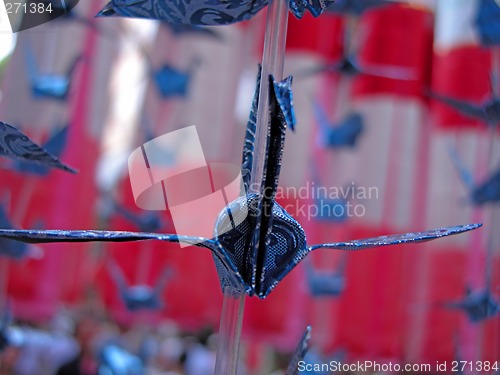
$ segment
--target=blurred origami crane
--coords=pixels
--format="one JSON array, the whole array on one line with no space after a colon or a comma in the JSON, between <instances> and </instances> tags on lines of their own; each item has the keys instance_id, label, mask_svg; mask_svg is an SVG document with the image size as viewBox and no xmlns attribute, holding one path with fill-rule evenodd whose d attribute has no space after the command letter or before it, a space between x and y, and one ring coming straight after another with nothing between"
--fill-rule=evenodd
<instances>
[{"instance_id":1,"label":"blurred origami crane","mask_svg":"<svg viewBox=\"0 0 500 375\"><path fill-rule=\"evenodd\" d=\"M65 149L67 141L68 125L62 128L55 131L52 135L41 147L49 153L55 156L55 157L59 157ZM17 171L23 173L36 174L34 175L44 176L48 174L51 169L47 166L43 165L39 165L22 161L16 161L12 167Z\"/></svg>"},{"instance_id":2,"label":"blurred origami crane","mask_svg":"<svg viewBox=\"0 0 500 375\"><path fill-rule=\"evenodd\" d=\"M267 126L268 136L264 164L263 181L260 187L260 193L251 193L238 198L223 209L215 223L214 238L210 239L190 236L154 233L82 230L0 230L0 237L31 243L108 241L115 242L149 240L180 242L212 250L222 288L229 287L244 291L251 296L255 295L264 299L278 284L309 252L319 249L330 249L352 251L389 245L420 242L460 233L478 228L481 224L462 225L425 231L344 242L320 244L308 246L305 233L300 224L284 209L275 200L279 177L286 130L287 126L294 127L294 116L292 102L291 87L292 77L276 82L270 74L269 78L269 111L270 119ZM253 163L256 122L256 110L259 100L260 76L259 78L245 137L241 172L243 183L248 190Z\"/></svg>"},{"instance_id":3,"label":"blurred origami crane","mask_svg":"<svg viewBox=\"0 0 500 375\"><path fill-rule=\"evenodd\" d=\"M496 126L500 121L500 98L497 92L497 81L496 74L490 74L490 84L492 93L490 97L477 104L453 98L433 92L429 92L430 97L437 100L454 109L464 115L470 118L479 120L490 126Z\"/></svg>"},{"instance_id":4,"label":"blurred origami crane","mask_svg":"<svg viewBox=\"0 0 500 375\"><path fill-rule=\"evenodd\" d=\"M66 74L46 74L39 71L37 62L31 46L26 45L24 49L25 59L27 65L30 82L32 90L33 96L37 98L49 98L63 101L67 99L73 74L78 63L83 59L83 55L78 55L69 66Z\"/></svg>"},{"instance_id":5,"label":"blurred origami crane","mask_svg":"<svg viewBox=\"0 0 500 375\"><path fill-rule=\"evenodd\" d=\"M62 163L57 157L47 150L38 145L13 126L0 122L0 155L5 156L20 162L27 163L36 164L43 168L56 168L76 174L76 170ZM55 136L52 145L57 153L57 149L64 146L65 130Z\"/></svg>"},{"instance_id":6,"label":"blurred origami crane","mask_svg":"<svg viewBox=\"0 0 500 375\"><path fill-rule=\"evenodd\" d=\"M140 214L136 214L117 202L111 197L105 197L104 200L105 209L103 211L107 214L103 215L103 219L108 220L111 215L115 213L134 225L142 232L151 232L156 231L162 228L164 224L158 212L156 211L145 211Z\"/></svg>"},{"instance_id":7,"label":"blurred origami crane","mask_svg":"<svg viewBox=\"0 0 500 375\"><path fill-rule=\"evenodd\" d=\"M500 301L493 296L492 291L492 262L491 249L489 253L485 268L485 287L473 290L469 287L466 287L465 297L458 301L449 301L440 303L440 306L445 308L462 310L467 316L471 322L476 323L480 322L498 315L500 315Z\"/></svg>"},{"instance_id":8,"label":"blurred origami crane","mask_svg":"<svg viewBox=\"0 0 500 375\"><path fill-rule=\"evenodd\" d=\"M268 0L201 0L193 1L181 0L174 2L163 0L111 0L98 14L98 16L117 16L156 19L175 24L210 25L225 25L250 19L268 5ZM297 18L302 18L307 9L313 16L318 16L335 0L289 0L289 8Z\"/></svg>"},{"instance_id":9,"label":"blurred origami crane","mask_svg":"<svg viewBox=\"0 0 500 375\"><path fill-rule=\"evenodd\" d=\"M196 68L200 63L199 59L195 58L184 71L174 67L168 63L164 63L158 67L154 64L146 47L139 44L138 47L144 57L145 60L148 67L148 76L152 79L157 90L161 98L166 99L177 97L183 98L187 96L192 74Z\"/></svg>"},{"instance_id":10,"label":"blurred origami crane","mask_svg":"<svg viewBox=\"0 0 500 375\"><path fill-rule=\"evenodd\" d=\"M286 375L299 375L299 362L303 361L309 349L309 344L311 337L311 330L312 330L311 326L307 326L305 331L294 352L287 368Z\"/></svg>"},{"instance_id":11,"label":"blurred origami crane","mask_svg":"<svg viewBox=\"0 0 500 375\"><path fill-rule=\"evenodd\" d=\"M466 168L462 161L459 157L457 152L454 148L450 148L450 154L455 167L463 183L469 192L469 201L475 205L482 205L488 203L492 203L500 201L500 169L489 176L486 180L479 184L476 184L470 172Z\"/></svg>"},{"instance_id":12,"label":"blurred origami crane","mask_svg":"<svg viewBox=\"0 0 500 375\"><path fill-rule=\"evenodd\" d=\"M394 1L388 0L335 0L335 2L327 7L326 11L329 12L359 16L365 12L371 9L384 6L395 3Z\"/></svg>"},{"instance_id":13,"label":"blurred origami crane","mask_svg":"<svg viewBox=\"0 0 500 375\"><path fill-rule=\"evenodd\" d=\"M126 280L125 276L123 272L116 262L111 260L107 263L110 274L117 286L121 297L125 305L129 311L136 311L141 309L152 310L159 310L163 308L163 303L161 300L162 294L168 280L172 278L173 274L173 270L169 267L165 268L158 279L154 287L145 284L133 285L129 285Z\"/></svg>"},{"instance_id":14,"label":"blurred origami crane","mask_svg":"<svg viewBox=\"0 0 500 375\"><path fill-rule=\"evenodd\" d=\"M345 117L340 123L336 124L330 122L324 109L318 102L314 102L314 113L319 129L318 143L325 147L334 149L346 147L347 148L354 148L364 128L363 119L359 113L352 113Z\"/></svg>"},{"instance_id":15,"label":"blurred origami crane","mask_svg":"<svg viewBox=\"0 0 500 375\"><path fill-rule=\"evenodd\" d=\"M414 80L418 78L416 71L411 68L404 67L393 65L373 63L360 63L355 53L350 53L347 51L348 43L344 43L344 50L341 57L336 61L318 65L310 68L306 68L296 73L296 78L307 78L322 73L337 73L347 77L354 77L360 75L364 75L390 79L399 80Z\"/></svg>"},{"instance_id":16,"label":"blurred origami crane","mask_svg":"<svg viewBox=\"0 0 500 375\"><path fill-rule=\"evenodd\" d=\"M168 64L164 64L158 69L151 68L151 74L158 92L163 99L167 99L173 97L186 97L188 93L188 86L191 79L192 70L190 69L185 72L176 69Z\"/></svg>"},{"instance_id":17,"label":"blurred origami crane","mask_svg":"<svg viewBox=\"0 0 500 375\"><path fill-rule=\"evenodd\" d=\"M500 44L500 5L494 0L480 0L479 3L475 24L479 33L481 43L486 46L494 46Z\"/></svg>"},{"instance_id":18,"label":"blurred origami crane","mask_svg":"<svg viewBox=\"0 0 500 375\"><path fill-rule=\"evenodd\" d=\"M6 256L10 258L18 260L26 258L39 258L43 254L41 249L32 245L24 243L3 238L0 238L0 255ZM3 228L9 228L13 229L13 226L8 217L4 205L0 205L0 226Z\"/></svg>"},{"instance_id":19,"label":"blurred origami crane","mask_svg":"<svg viewBox=\"0 0 500 375\"><path fill-rule=\"evenodd\" d=\"M349 200L356 198L357 187L353 183L345 185L336 190L336 194L330 194L327 189L321 181L320 172L319 174L317 165L312 161L310 164L311 177L315 188L315 193L312 194L316 208L317 208L316 215L312 215L313 211L310 211L311 215L316 220L324 222L344 222L352 215Z\"/></svg>"},{"instance_id":20,"label":"blurred origami crane","mask_svg":"<svg viewBox=\"0 0 500 375\"><path fill-rule=\"evenodd\" d=\"M346 283L345 272L347 261L347 257L344 253L340 260L336 270L334 272L328 271L322 271L316 270L310 259L307 259L304 263L307 282L310 294L314 297L322 297L329 296L333 297L338 296L345 290Z\"/></svg>"}]
</instances>

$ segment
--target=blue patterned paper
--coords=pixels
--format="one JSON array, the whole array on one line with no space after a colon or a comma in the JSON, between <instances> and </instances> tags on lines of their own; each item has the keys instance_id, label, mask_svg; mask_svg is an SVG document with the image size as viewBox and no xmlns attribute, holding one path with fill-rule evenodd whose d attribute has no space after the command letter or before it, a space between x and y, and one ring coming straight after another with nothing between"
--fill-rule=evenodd
<instances>
[{"instance_id":1,"label":"blue patterned paper","mask_svg":"<svg viewBox=\"0 0 500 375\"><path fill-rule=\"evenodd\" d=\"M226 25L251 19L260 11L268 5L268 0L177 0L173 1L165 0L112 0L99 12L98 16L115 16L156 19L173 24L214 25ZM301 18L307 10L315 17L319 16L333 0L289 0L289 8L296 17Z\"/></svg>"},{"instance_id":2,"label":"blue patterned paper","mask_svg":"<svg viewBox=\"0 0 500 375\"><path fill-rule=\"evenodd\" d=\"M57 157L34 142L30 138L14 127L6 123L0 122L0 156L5 156L20 162L34 164L38 165L43 168L57 168L72 173L76 173L76 170L62 163Z\"/></svg>"},{"instance_id":3,"label":"blue patterned paper","mask_svg":"<svg viewBox=\"0 0 500 375\"><path fill-rule=\"evenodd\" d=\"M251 193L237 199L224 208L217 219L214 231L214 238L210 239L170 234L108 231L22 230L0 230L0 237L33 243L56 242L79 242L102 241L121 242L125 241L156 240L172 242L181 242L212 250L222 288L229 286L264 299L279 283L310 251L318 249L354 250L398 244L422 242L475 229L482 224L461 225L421 232L401 234L354 241L322 244L308 246L305 233L301 225L282 207L275 200L281 166L286 130L294 124L294 120L291 91L291 77L277 83L269 75L269 122L267 126L267 140L262 183L257 193ZM247 188L253 165L255 121L259 98L260 79L259 79L244 142L242 169L243 180Z\"/></svg>"}]
</instances>

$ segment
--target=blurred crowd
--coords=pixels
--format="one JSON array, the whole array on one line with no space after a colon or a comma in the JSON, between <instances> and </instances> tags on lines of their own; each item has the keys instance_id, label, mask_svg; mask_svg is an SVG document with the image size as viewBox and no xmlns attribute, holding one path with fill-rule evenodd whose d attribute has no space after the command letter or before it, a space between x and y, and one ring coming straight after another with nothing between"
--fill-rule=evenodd
<instances>
[{"instance_id":1,"label":"blurred crowd","mask_svg":"<svg viewBox=\"0 0 500 375\"><path fill-rule=\"evenodd\" d=\"M154 328L145 324L138 323L128 327L123 327L109 319L97 315L87 314L75 317L63 311L48 324L35 326L31 323L17 322L5 329L7 344L0 354L0 375L54 375L94 375L134 375L138 374L165 375L214 375L216 351L216 338L211 329L204 329L197 332L181 332L174 322L166 321Z\"/></svg>"}]
</instances>

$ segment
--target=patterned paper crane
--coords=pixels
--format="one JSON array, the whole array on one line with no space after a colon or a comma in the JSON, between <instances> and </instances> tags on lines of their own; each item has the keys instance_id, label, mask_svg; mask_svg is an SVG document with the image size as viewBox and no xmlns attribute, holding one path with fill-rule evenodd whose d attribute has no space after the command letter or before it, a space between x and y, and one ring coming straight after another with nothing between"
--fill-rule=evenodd
<instances>
[{"instance_id":1,"label":"patterned paper crane","mask_svg":"<svg viewBox=\"0 0 500 375\"><path fill-rule=\"evenodd\" d=\"M115 16L156 19L175 24L208 25L225 25L248 20L268 5L268 0L256 0L252 1L242 0L205 0L193 1L181 0L174 2L163 0L112 0L97 14L104 17ZM318 16L335 0L289 0L289 8L297 18L302 18L307 10L314 16Z\"/></svg>"},{"instance_id":2,"label":"patterned paper crane","mask_svg":"<svg viewBox=\"0 0 500 375\"><path fill-rule=\"evenodd\" d=\"M66 146L67 141L68 129L68 125L55 131L49 138L41 147L49 153L56 157L60 157ZM15 162L12 168L21 173L26 173L33 174L41 176L45 176L50 172L50 168L47 166L30 163L23 161L15 161Z\"/></svg>"},{"instance_id":3,"label":"patterned paper crane","mask_svg":"<svg viewBox=\"0 0 500 375\"><path fill-rule=\"evenodd\" d=\"M410 233L359 240L308 246L303 228L288 212L275 201L275 196L278 185L286 128L294 126L294 118L291 89L291 76L278 83L269 75L269 108L270 119L267 125L268 136L262 182L259 193L251 193L237 199L226 206L219 215L215 224L214 237L210 239L198 237L169 234L133 232L79 230L0 230L0 237L31 243L106 241L113 242L152 240L183 243L208 249L212 252L222 286L244 291L250 296L256 295L260 298L265 298L278 284L309 252L319 249L329 249L351 251L396 244L415 243L464 232L478 228L481 224L461 225L422 232ZM244 141L243 158L241 173L244 185L248 188L253 165L256 122L256 111L259 99L260 76Z\"/></svg>"},{"instance_id":4,"label":"patterned paper crane","mask_svg":"<svg viewBox=\"0 0 500 375\"><path fill-rule=\"evenodd\" d=\"M26 45L24 49L25 59L28 71L28 75L30 82L33 95L36 98L48 98L62 101L66 100L69 94L72 79L76 68L79 62L83 59L82 55L76 56L68 68L66 73L60 74L43 73L39 71L37 62L31 46Z\"/></svg>"},{"instance_id":5,"label":"patterned paper crane","mask_svg":"<svg viewBox=\"0 0 500 375\"><path fill-rule=\"evenodd\" d=\"M312 329L311 326L307 326L305 331L294 352L288 366L286 371L286 375L299 375L299 362L303 361L309 349L311 337L311 333Z\"/></svg>"},{"instance_id":6,"label":"patterned paper crane","mask_svg":"<svg viewBox=\"0 0 500 375\"><path fill-rule=\"evenodd\" d=\"M57 157L34 142L19 130L12 126L2 122L0 122L0 156L4 156L20 162L34 164L44 168L57 168L72 173L76 173L76 170L62 163Z\"/></svg>"}]
</instances>

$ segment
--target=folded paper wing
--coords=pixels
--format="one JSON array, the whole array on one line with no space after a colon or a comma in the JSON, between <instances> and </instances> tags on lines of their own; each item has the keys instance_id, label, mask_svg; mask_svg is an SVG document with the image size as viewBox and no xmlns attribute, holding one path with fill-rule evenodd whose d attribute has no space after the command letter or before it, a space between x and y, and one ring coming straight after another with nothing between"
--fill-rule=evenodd
<instances>
[{"instance_id":1,"label":"folded paper wing","mask_svg":"<svg viewBox=\"0 0 500 375\"><path fill-rule=\"evenodd\" d=\"M251 19L260 11L268 5L268 0L199 0L193 1L181 0L177 1L161 0L111 0L98 14L98 16L115 16L141 18L156 19L173 24L212 25L226 25ZM315 17L319 16L334 0L289 0L289 8L296 17L301 18L307 10Z\"/></svg>"},{"instance_id":2,"label":"folded paper wing","mask_svg":"<svg viewBox=\"0 0 500 375\"><path fill-rule=\"evenodd\" d=\"M76 170L64 164L55 156L34 142L24 134L12 126L2 122L0 122L0 155L1 155L20 161L34 163L47 168L57 168L72 173L76 173Z\"/></svg>"},{"instance_id":3,"label":"folded paper wing","mask_svg":"<svg viewBox=\"0 0 500 375\"><path fill-rule=\"evenodd\" d=\"M255 193L248 193L227 204L218 216L215 226L213 239L170 234L84 230L80 231L50 230L0 230L0 237L35 243L52 242L79 242L102 241L118 242L148 240L156 240L181 243L206 248L212 251L222 288L229 286L245 291L249 296L256 295L260 298L265 298L292 269L312 250L323 248L343 250L357 250L396 244L420 242L460 233L477 228L482 224L475 224L442 228L424 232L385 236L364 240L307 246L305 233L300 224L282 207L275 200L287 127L293 128L295 121L293 110L291 90L291 76L280 82L274 81L273 77L269 76L270 83L269 94L269 112L268 133L262 183ZM259 98L258 94L260 83L259 78L245 138L241 173L244 186L248 191L253 161L255 134L255 116Z\"/></svg>"}]
</instances>

